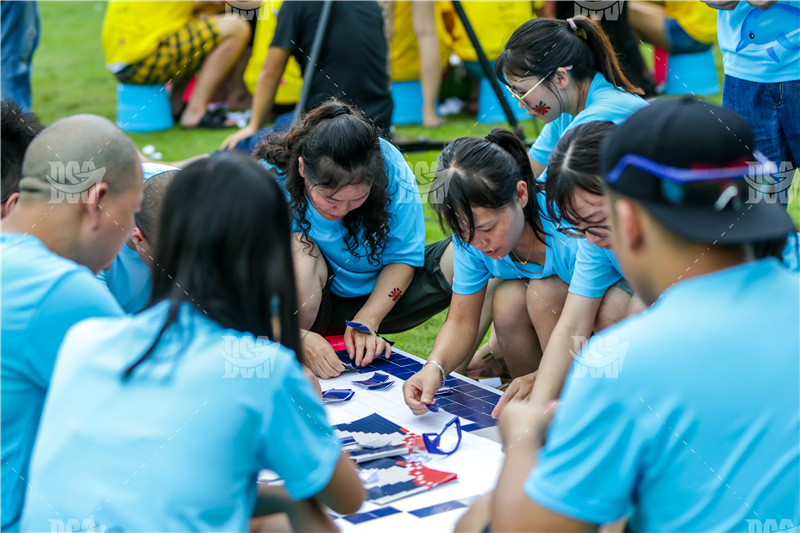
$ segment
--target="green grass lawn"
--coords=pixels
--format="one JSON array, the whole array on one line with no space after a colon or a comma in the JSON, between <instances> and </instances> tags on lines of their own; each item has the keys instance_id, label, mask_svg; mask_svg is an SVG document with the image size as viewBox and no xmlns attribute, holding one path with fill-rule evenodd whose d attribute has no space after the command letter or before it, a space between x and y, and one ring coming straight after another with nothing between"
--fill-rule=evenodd
<instances>
[{"instance_id":1,"label":"green grass lawn","mask_svg":"<svg viewBox=\"0 0 800 533\"><path fill-rule=\"evenodd\" d=\"M33 109L46 124L68 115L79 113L93 113L115 120L116 96L116 79L104 68L104 58L100 40L105 4L101 2L40 1L42 32L40 44L33 61ZM171 130L147 134L134 134L130 135L140 149L146 145L154 145L163 155L165 161L175 161L217 149L222 141L233 130L183 130L176 126ZM503 124L489 125L477 123L474 117L462 114L450 117L444 126L430 131L418 126L398 126L396 133L399 138L415 138L420 136L440 140L449 140L463 135L484 136L494 127L503 127ZM391 335L401 349L423 356L429 354L435 336L444 320L444 312L421 326L403 334ZM428 180L427 175L434 167L438 152L408 153L408 162L422 184ZM442 239L442 233L431 210L425 205L426 237L428 242ZM524 126L526 137L533 138L539 129L530 119ZM800 203L796 194L790 210L796 222L800 220ZM721 104L721 95L715 95L710 101ZM720 75L721 68L717 52Z\"/></svg>"}]
</instances>

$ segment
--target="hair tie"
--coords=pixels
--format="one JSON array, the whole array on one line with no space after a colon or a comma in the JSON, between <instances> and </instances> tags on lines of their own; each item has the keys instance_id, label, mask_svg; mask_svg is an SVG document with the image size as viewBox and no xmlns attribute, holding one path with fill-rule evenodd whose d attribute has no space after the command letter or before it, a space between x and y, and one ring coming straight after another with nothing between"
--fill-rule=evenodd
<instances>
[{"instance_id":1,"label":"hair tie","mask_svg":"<svg viewBox=\"0 0 800 533\"><path fill-rule=\"evenodd\" d=\"M485 138L487 141L493 144L500 144L500 138L496 135L493 133L489 133Z\"/></svg>"},{"instance_id":2,"label":"hair tie","mask_svg":"<svg viewBox=\"0 0 800 533\"><path fill-rule=\"evenodd\" d=\"M576 31L579 29L578 28L573 18L566 19L572 31Z\"/></svg>"},{"instance_id":3,"label":"hair tie","mask_svg":"<svg viewBox=\"0 0 800 533\"><path fill-rule=\"evenodd\" d=\"M339 116L339 115L348 114L347 110L343 107L341 107L332 112L330 119L331 118L332 119Z\"/></svg>"}]
</instances>

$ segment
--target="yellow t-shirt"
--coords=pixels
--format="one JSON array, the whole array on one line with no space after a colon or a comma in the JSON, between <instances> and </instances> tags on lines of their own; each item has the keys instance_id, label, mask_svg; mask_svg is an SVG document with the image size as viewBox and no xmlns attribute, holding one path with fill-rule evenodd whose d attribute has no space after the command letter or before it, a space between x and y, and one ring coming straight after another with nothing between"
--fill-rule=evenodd
<instances>
[{"instance_id":1,"label":"yellow t-shirt","mask_svg":"<svg viewBox=\"0 0 800 533\"><path fill-rule=\"evenodd\" d=\"M417 40L414 32L410 0L397 0L391 3L394 7L393 24L393 31L391 45L391 73L393 81L401 81L416 80L420 78L419 51ZM436 24L440 53L442 69L446 68L452 45L450 36L446 30L442 16L442 2L436 2Z\"/></svg>"},{"instance_id":2,"label":"yellow t-shirt","mask_svg":"<svg viewBox=\"0 0 800 533\"><path fill-rule=\"evenodd\" d=\"M699 0L669 0L665 2L666 15L677 21L680 26L693 38L702 43L712 44L717 42L717 11Z\"/></svg>"},{"instance_id":3,"label":"yellow t-shirt","mask_svg":"<svg viewBox=\"0 0 800 533\"><path fill-rule=\"evenodd\" d=\"M133 1L111 0L108 4L102 30L102 42L107 64L132 64L142 60L154 52L161 41L183 28L193 17L194 1Z\"/></svg>"},{"instance_id":4,"label":"yellow t-shirt","mask_svg":"<svg viewBox=\"0 0 800 533\"><path fill-rule=\"evenodd\" d=\"M532 2L527 1L463 1L462 6L488 59L492 61L498 57L508 39L514 31L525 22L534 18ZM451 2L447 1L443 7L452 12L453 28L452 27L453 50L464 61L477 61L477 53L470 42L463 25L455 12Z\"/></svg>"},{"instance_id":5,"label":"yellow t-shirt","mask_svg":"<svg viewBox=\"0 0 800 533\"><path fill-rule=\"evenodd\" d=\"M247 89L254 94L258 76L266 59L268 50L274 34L277 22L277 16L283 1L279 0L272 0L263 3L258 16L251 56L246 67L243 78ZM290 56L282 77L274 100L275 104L284 105L295 104L299 99L302 86L302 76L299 64L294 57Z\"/></svg>"}]
</instances>

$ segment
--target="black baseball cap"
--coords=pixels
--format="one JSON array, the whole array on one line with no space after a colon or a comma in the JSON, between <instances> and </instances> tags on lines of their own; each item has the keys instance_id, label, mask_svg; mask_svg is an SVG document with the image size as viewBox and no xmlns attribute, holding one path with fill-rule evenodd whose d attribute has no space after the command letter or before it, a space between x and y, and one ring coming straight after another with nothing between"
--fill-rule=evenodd
<instances>
[{"instance_id":1,"label":"black baseball cap","mask_svg":"<svg viewBox=\"0 0 800 533\"><path fill-rule=\"evenodd\" d=\"M714 244L739 244L783 237L795 231L793 222L783 207L776 203L768 203L763 199L748 202L748 178L756 171L772 175L778 169L756 152L753 134L748 122L733 111L689 97L658 101L637 111L608 136L602 147L602 171L609 189L638 201L651 215L677 234L692 241ZM699 197L703 194L712 199L704 202L676 200L671 189L680 195L689 190ZM702 178L710 176L723 176L715 180Z\"/></svg>"}]
</instances>

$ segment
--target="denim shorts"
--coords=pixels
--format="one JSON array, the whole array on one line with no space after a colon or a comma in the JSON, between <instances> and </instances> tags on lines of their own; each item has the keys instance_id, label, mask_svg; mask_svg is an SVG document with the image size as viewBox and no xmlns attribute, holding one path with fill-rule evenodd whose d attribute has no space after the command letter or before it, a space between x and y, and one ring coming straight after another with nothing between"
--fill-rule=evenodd
<instances>
[{"instance_id":1,"label":"denim shorts","mask_svg":"<svg viewBox=\"0 0 800 533\"><path fill-rule=\"evenodd\" d=\"M710 49L712 45L708 43L702 43L696 40L685 31L678 23L675 19L669 17L665 17L665 36L667 41L670 46L670 53L675 54L699 53Z\"/></svg>"}]
</instances>

